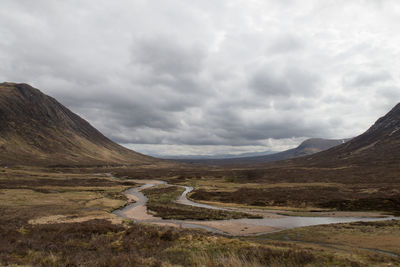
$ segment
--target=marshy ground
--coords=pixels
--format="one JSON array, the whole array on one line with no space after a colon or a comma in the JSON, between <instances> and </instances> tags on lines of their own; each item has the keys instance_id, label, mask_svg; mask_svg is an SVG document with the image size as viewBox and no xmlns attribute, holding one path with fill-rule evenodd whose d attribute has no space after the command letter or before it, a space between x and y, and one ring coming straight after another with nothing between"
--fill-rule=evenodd
<instances>
[{"instance_id":1,"label":"marshy ground","mask_svg":"<svg viewBox=\"0 0 400 267\"><path fill-rule=\"evenodd\" d=\"M105 173L111 171L106 169L67 170L34 170L0 169L0 265L109 266L130 266L134 265L157 266L339 266L391 266L400 264L400 259L394 255L381 253L386 251L398 255L400 228L397 221L369 223L359 223L318 226L294 229L259 237L229 237L198 230L183 229L134 223L117 217L110 212L126 204L128 200L122 192L138 184L126 179L116 180L99 173ZM161 210L171 204L171 199L181 192L177 187L152 188L148 193L154 201L153 205ZM189 213L184 216L201 216L205 219L223 215L204 214L198 210ZM177 216L181 210L179 206L171 211L172 216Z\"/></svg>"},{"instance_id":2,"label":"marshy ground","mask_svg":"<svg viewBox=\"0 0 400 267\"><path fill-rule=\"evenodd\" d=\"M149 188L142 191L149 199L147 203L147 208L155 213L156 216L165 219L189 219L196 220L221 220L245 218L261 218L258 216L241 212L236 212L212 209L203 208L185 205L176 202L176 199L184 192L184 188L175 186L165 185L160 185L155 188Z\"/></svg>"}]
</instances>

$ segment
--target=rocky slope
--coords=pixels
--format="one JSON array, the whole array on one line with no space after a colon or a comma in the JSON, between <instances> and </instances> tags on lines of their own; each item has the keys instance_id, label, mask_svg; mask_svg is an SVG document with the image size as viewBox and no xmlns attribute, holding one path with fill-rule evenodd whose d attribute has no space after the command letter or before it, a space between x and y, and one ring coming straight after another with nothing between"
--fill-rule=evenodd
<instances>
[{"instance_id":1,"label":"rocky slope","mask_svg":"<svg viewBox=\"0 0 400 267\"><path fill-rule=\"evenodd\" d=\"M2 83L0 87L0 165L42 165L46 166L57 165L92 165L155 164L158 160L135 152L116 144L106 137L84 120L54 99L42 93L38 90L26 84Z\"/></svg>"}]
</instances>

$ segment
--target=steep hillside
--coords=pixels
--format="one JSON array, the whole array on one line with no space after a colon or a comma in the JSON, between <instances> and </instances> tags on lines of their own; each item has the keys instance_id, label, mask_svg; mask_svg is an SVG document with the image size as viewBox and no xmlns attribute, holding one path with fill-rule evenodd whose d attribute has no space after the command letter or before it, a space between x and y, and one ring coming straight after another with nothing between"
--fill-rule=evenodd
<instances>
[{"instance_id":1,"label":"steep hillside","mask_svg":"<svg viewBox=\"0 0 400 267\"><path fill-rule=\"evenodd\" d=\"M364 133L341 145L299 160L293 162L317 165L328 165L347 164L368 165L380 163L387 164L400 164L400 102L388 113L379 119Z\"/></svg>"},{"instance_id":2,"label":"steep hillside","mask_svg":"<svg viewBox=\"0 0 400 267\"><path fill-rule=\"evenodd\" d=\"M103 135L86 121L52 98L42 93L38 90L26 84L2 83L0 87L0 165L39 165L43 166L60 165L96 165L151 164L159 160L134 152L113 142Z\"/></svg>"}]
</instances>

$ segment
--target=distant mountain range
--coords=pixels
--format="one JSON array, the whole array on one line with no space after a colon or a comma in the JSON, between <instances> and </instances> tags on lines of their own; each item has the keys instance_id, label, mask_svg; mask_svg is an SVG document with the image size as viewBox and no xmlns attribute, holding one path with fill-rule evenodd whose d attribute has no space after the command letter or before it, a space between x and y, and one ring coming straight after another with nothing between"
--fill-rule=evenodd
<instances>
[{"instance_id":1,"label":"distant mountain range","mask_svg":"<svg viewBox=\"0 0 400 267\"><path fill-rule=\"evenodd\" d=\"M162 161L151 157L140 154L116 144L102 134L83 119L58 102L53 98L26 84L0 83L0 166L11 165L37 165L41 166L70 165L76 166L91 165L153 164Z\"/></svg>"},{"instance_id":2,"label":"distant mountain range","mask_svg":"<svg viewBox=\"0 0 400 267\"><path fill-rule=\"evenodd\" d=\"M395 169L400 165L400 103L384 116L380 118L364 133L352 139L344 139L334 140L313 138L305 141L296 148L281 152L269 155L252 157L224 159L180 159L181 162L197 164L214 165L239 166L248 167L253 166L259 168L266 164L273 162L282 166L301 166L305 167L310 166L321 167L348 166L359 166L368 165L368 167L375 166L390 166ZM393 169L390 174L393 175Z\"/></svg>"},{"instance_id":3,"label":"distant mountain range","mask_svg":"<svg viewBox=\"0 0 400 267\"><path fill-rule=\"evenodd\" d=\"M240 158L257 156L261 156L273 154L277 153L278 152L270 151L264 151L260 152L252 152L236 154L227 154L207 155L157 155L155 154L152 156L165 159L178 160L186 160L207 159L211 160L216 159L223 159Z\"/></svg>"},{"instance_id":4,"label":"distant mountain range","mask_svg":"<svg viewBox=\"0 0 400 267\"><path fill-rule=\"evenodd\" d=\"M298 147L284 151L276 153L268 154L265 153L261 155L254 155L237 157L217 158L176 158L174 159L182 162L195 164L218 165L234 165L253 164L270 162L289 159L313 154L318 152L323 151L346 142L351 139L332 139L313 138L305 140Z\"/></svg>"},{"instance_id":5,"label":"distant mountain range","mask_svg":"<svg viewBox=\"0 0 400 267\"><path fill-rule=\"evenodd\" d=\"M224 160L199 160L193 161L181 160L185 162L235 166L239 165L257 168L280 166L285 168L289 166L297 166L303 168L315 167L316 168L347 168L351 169L352 166L366 166L366 169L371 169L371 173L364 174L365 178L372 179L381 179L378 177L398 177L400 165L400 102L385 115L377 120L366 132L352 139L337 140L311 139L304 142L297 148L266 156ZM277 161L271 166L268 162ZM352 172L347 175L353 177ZM378 174L378 165L380 169Z\"/></svg>"}]
</instances>

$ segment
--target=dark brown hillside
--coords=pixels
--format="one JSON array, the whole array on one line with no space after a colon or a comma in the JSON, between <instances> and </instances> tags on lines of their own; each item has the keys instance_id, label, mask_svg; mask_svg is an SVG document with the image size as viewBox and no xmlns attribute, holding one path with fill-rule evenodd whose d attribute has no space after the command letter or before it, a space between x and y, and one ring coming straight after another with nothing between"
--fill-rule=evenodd
<instances>
[{"instance_id":1,"label":"dark brown hillside","mask_svg":"<svg viewBox=\"0 0 400 267\"><path fill-rule=\"evenodd\" d=\"M295 163L303 163L321 166L340 165L346 164L347 165L353 164L357 165L390 164L400 165L400 102L388 113L376 121L374 125L369 128L366 132L343 144L302 159L294 160Z\"/></svg>"},{"instance_id":2,"label":"dark brown hillside","mask_svg":"<svg viewBox=\"0 0 400 267\"><path fill-rule=\"evenodd\" d=\"M96 165L151 164L159 160L134 152L113 142L103 135L86 121L72 112L53 98L26 84L2 83L0 87L0 165L39 165L43 166L58 165Z\"/></svg>"}]
</instances>

